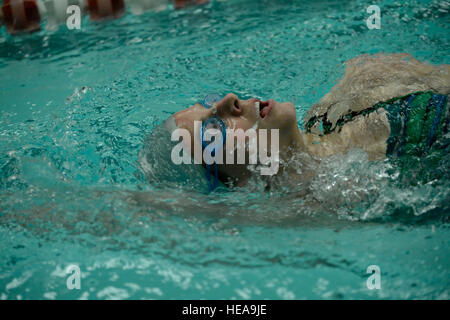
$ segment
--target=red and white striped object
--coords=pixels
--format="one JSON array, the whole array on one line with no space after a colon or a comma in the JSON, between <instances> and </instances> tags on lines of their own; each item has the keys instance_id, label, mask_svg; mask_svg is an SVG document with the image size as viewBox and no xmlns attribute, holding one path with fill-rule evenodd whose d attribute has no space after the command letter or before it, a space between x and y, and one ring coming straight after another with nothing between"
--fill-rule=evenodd
<instances>
[{"instance_id":1,"label":"red and white striped object","mask_svg":"<svg viewBox=\"0 0 450 320\"><path fill-rule=\"evenodd\" d=\"M110 17L115 18L120 17L125 11L125 7L124 0L87 0L87 6L91 19L95 20L99 20Z\"/></svg>"},{"instance_id":2,"label":"red and white striped object","mask_svg":"<svg viewBox=\"0 0 450 320\"><path fill-rule=\"evenodd\" d=\"M184 7L188 5L197 4L204 4L209 2L209 0L174 0L174 5L175 9L179 9Z\"/></svg>"},{"instance_id":3,"label":"red and white striped object","mask_svg":"<svg viewBox=\"0 0 450 320\"><path fill-rule=\"evenodd\" d=\"M38 2L37 0L4 0L1 9L2 11L4 24L5 24L9 33L13 34L26 31L29 32L35 31L40 29L41 17Z\"/></svg>"}]
</instances>

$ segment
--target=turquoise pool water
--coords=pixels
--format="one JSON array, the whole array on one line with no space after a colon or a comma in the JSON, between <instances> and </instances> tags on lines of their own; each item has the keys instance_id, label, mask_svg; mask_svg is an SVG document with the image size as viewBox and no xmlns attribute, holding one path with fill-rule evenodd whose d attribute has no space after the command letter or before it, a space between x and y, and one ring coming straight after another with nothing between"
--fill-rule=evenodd
<instances>
[{"instance_id":1,"label":"turquoise pool water","mask_svg":"<svg viewBox=\"0 0 450 320\"><path fill-rule=\"evenodd\" d=\"M343 73L342 62L363 53L407 52L420 60L435 64L450 63L449 3L442 1L380 1L382 30L368 30L365 24L367 1L258 1L228 0L175 12L171 10L137 16L129 15L107 23L94 23L84 20L80 31L45 31L18 37L7 36L3 27L0 37L0 299L233 299L414 299L448 299L450 283L449 227L450 179L447 175L429 184L402 185L396 181L395 169L389 161L370 163L358 149L325 162L308 195L328 205L309 207L306 198L292 197L284 189L263 193L257 181L247 188L209 195L203 175L170 165L168 136L158 126L171 114L197 101L209 92L227 92L294 102L299 118L334 85ZM74 263L81 269L81 290L68 290L66 268ZM381 271L381 290L368 290L366 268L377 264ZM142 172L138 153L146 152L152 160L151 171ZM154 137L145 142L150 132Z\"/></svg>"}]
</instances>

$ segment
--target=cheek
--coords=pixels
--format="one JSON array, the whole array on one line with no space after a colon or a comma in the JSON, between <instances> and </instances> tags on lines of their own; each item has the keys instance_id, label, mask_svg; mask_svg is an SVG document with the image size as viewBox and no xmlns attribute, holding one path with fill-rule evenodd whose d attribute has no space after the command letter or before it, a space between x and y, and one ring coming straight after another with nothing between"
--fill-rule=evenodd
<instances>
[{"instance_id":1,"label":"cheek","mask_svg":"<svg viewBox=\"0 0 450 320\"><path fill-rule=\"evenodd\" d=\"M240 117L228 119L226 120L227 127L234 129L241 129L245 131L254 127L254 125L256 122L255 116L252 117L248 116L240 116Z\"/></svg>"}]
</instances>

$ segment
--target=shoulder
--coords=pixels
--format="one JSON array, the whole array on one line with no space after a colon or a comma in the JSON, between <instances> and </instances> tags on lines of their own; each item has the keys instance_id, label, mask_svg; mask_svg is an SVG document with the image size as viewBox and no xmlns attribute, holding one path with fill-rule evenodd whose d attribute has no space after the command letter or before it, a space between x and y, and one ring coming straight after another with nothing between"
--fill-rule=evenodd
<instances>
[{"instance_id":1,"label":"shoulder","mask_svg":"<svg viewBox=\"0 0 450 320\"><path fill-rule=\"evenodd\" d=\"M345 74L336 86L308 111L304 120L305 125L310 125L310 132L320 133L320 129L312 124L318 119L326 117L329 127L334 128L338 120L344 115L369 108L382 101L386 101L399 96L403 96L418 91L426 91L431 90L437 93L450 94L450 65L431 65L422 63L408 54L380 54L376 55L362 55L345 62Z\"/></svg>"},{"instance_id":2,"label":"shoulder","mask_svg":"<svg viewBox=\"0 0 450 320\"><path fill-rule=\"evenodd\" d=\"M370 160L378 159L382 159L386 156L387 141L390 135L391 130L386 110L382 108L366 115L359 115L349 122L330 133L320 136L309 134L305 134L305 143L309 153L323 158L338 153L346 152L353 148L358 148L366 151Z\"/></svg>"}]
</instances>

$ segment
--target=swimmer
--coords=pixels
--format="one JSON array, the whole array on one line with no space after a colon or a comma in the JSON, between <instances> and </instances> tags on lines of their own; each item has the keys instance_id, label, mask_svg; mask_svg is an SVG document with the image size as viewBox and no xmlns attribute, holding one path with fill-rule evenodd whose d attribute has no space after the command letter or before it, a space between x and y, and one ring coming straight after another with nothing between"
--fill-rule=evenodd
<instances>
[{"instance_id":1,"label":"swimmer","mask_svg":"<svg viewBox=\"0 0 450 320\"><path fill-rule=\"evenodd\" d=\"M200 103L178 112L172 118L174 127L186 129L195 137L194 121L204 122L213 117L218 117L227 129L279 129L279 147L280 169L277 174L285 172L301 180L307 180L314 176L314 165L309 165L310 170L303 170L299 174L296 166L289 165L295 157L304 162L316 163L322 159L357 148L364 150L370 160L380 160L390 157L421 157L432 152L437 158L448 151L450 141L448 131L450 112L448 104L448 96L450 89L450 65L433 66L422 63L407 54L394 54L390 55L360 56L346 62L345 74L337 85L306 113L303 129L299 128L294 105L289 102L282 103L272 100L262 101L255 98L243 100L231 92L213 102L213 107ZM241 186L245 184L254 173L246 164L218 164L218 178L227 185Z\"/></svg>"}]
</instances>

